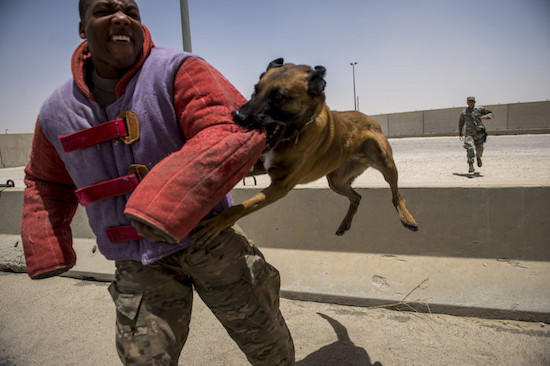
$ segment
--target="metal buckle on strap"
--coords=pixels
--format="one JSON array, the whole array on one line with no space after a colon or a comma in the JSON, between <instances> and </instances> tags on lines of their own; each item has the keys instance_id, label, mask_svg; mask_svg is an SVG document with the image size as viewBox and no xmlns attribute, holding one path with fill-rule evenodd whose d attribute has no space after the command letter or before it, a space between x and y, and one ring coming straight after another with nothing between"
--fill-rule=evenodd
<instances>
[{"instance_id":1,"label":"metal buckle on strap","mask_svg":"<svg viewBox=\"0 0 550 366\"><path fill-rule=\"evenodd\" d=\"M81 149L87 148L113 139L118 138L125 144L131 144L140 139L140 125L136 112L123 110L115 120L104 122L92 127L59 137L61 143L63 148L66 153Z\"/></svg>"},{"instance_id":2,"label":"metal buckle on strap","mask_svg":"<svg viewBox=\"0 0 550 366\"><path fill-rule=\"evenodd\" d=\"M129 174L135 174L137 177L140 182L145 176L146 176L149 171L148 167L144 165L140 164L131 164L129 170Z\"/></svg>"},{"instance_id":3,"label":"metal buckle on strap","mask_svg":"<svg viewBox=\"0 0 550 366\"><path fill-rule=\"evenodd\" d=\"M131 144L140 139L140 126L138 118L136 112L126 110L122 110L118 116L118 118L123 119L126 125L127 135L120 137L120 140L126 144Z\"/></svg>"}]
</instances>

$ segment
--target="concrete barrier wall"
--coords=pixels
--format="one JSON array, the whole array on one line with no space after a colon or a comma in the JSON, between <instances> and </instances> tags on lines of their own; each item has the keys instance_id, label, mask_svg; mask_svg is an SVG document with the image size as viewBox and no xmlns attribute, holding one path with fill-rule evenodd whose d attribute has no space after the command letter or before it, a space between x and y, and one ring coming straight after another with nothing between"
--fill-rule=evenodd
<instances>
[{"instance_id":1,"label":"concrete barrier wall","mask_svg":"<svg viewBox=\"0 0 550 366\"><path fill-rule=\"evenodd\" d=\"M327 189L295 189L285 198L239 221L239 225L262 250L265 256L281 273L281 295L287 298L362 306L387 306L407 299L415 310L482 317L550 322L550 248L548 244L550 215L550 187L521 187L495 188L402 188L401 192L420 226L420 232L411 232L402 227L393 208L389 188L357 189L363 198L350 231L340 238L334 234L347 209L348 201ZM23 190L8 189L0 193L0 270L25 272L25 265L19 232ZM111 281L115 266L98 252L83 209L79 208L72 225L77 264L66 276ZM234 189L233 194L236 203L256 193L259 189Z\"/></svg>"},{"instance_id":2,"label":"concrete barrier wall","mask_svg":"<svg viewBox=\"0 0 550 366\"><path fill-rule=\"evenodd\" d=\"M423 111L418 111L416 112L410 112L390 114L388 116L388 136L394 137L415 136L421 136L424 134L423 129Z\"/></svg>"},{"instance_id":3,"label":"concrete barrier wall","mask_svg":"<svg viewBox=\"0 0 550 366\"><path fill-rule=\"evenodd\" d=\"M458 135L458 119L463 107L453 108L386 114L372 115L380 124L385 135L389 137L422 137ZM493 112L493 119L487 121L486 125L490 134L550 133L550 101L542 101L538 102L490 105L485 106ZM32 138L32 134L7 134L0 136L0 168L6 168L26 165L30 153Z\"/></svg>"},{"instance_id":4,"label":"concrete barrier wall","mask_svg":"<svg viewBox=\"0 0 550 366\"><path fill-rule=\"evenodd\" d=\"M508 104L508 122L507 129L511 130L540 129L550 129L550 102L546 101L542 102Z\"/></svg>"},{"instance_id":5,"label":"concrete barrier wall","mask_svg":"<svg viewBox=\"0 0 550 366\"><path fill-rule=\"evenodd\" d=\"M464 108L451 108L447 109L429 110L424 111L423 129L424 135L431 136L433 135L458 134L458 117L463 109Z\"/></svg>"},{"instance_id":6,"label":"concrete barrier wall","mask_svg":"<svg viewBox=\"0 0 550 366\"><path fill-rule=\"evenodd\" d=\"M392 203L390 190L383 188L355 188L363 198L350 231L339 237L334 234L348 208L348 201L328 189L295 189L285 198L263 209L260 214L253 214L238 221L249 236L263 246L271 248L369 253L471 258L499 258L544 261L550 261L550 247L548 243L550 236L550 210L550 187L474 188L448 188L400 188L402 195L420 227L419 232L412 232L402 227ZM255 193L256 189L242 190L233 190L233 199L238 202Z\"/></svg>"},{"instance_id":7,"label":"concrete barrier wall","mask_svg":"<svg viewBox=\"0 0 550 366\"><path fill-rule=\"evenodd\" d=\"M380 123L385 134L389 137L420 137L458 135L458 122L460 113L465 107L450 108L420 111L400 113L370 115ZM493 119L486 121L486 126L490 134L550 133L550 101L489 105L484 106L493 112Z\"/></svg>"},{"instance_id":8,"label":"concrete barrier wall","mask_svg":"<svg viewBox=\"0 0 550 366\"><path fill-rule=\"evenodd\" d=\"M391 201L391 191L385 188L355 188L363 198L350 231L340 237L334 234L348 207L348 201L328 189L295 189L285 198L263 209L260 214L253 214L238 221L251 238L263 247L286 249L410 255L471 258L501 258L523 260L550 261L550 247L548 243L550 236L550 187L474 188L448 188L402 188L401 192L409 209L421 227L418 232L412 232L402 227ZM19 235L23 189L9 189L0 193L0 234ZM90 229L83 207L79 207L72 224L73 236L80 238L95 238ZM256 194L260 189L236 189L231 192L236 203Z\"/></svg>"},{"instance_id":9,"label":"concrete barrier wall","mask_svg":"<svg viewBox=\"0 0 550 366\"><path fill-rule=\"evenodd\" d=\"M32 140L32 134L5 134L0 136L0 168L6 168L26 165L30 155Z\"/></svg>"}]
</instances>

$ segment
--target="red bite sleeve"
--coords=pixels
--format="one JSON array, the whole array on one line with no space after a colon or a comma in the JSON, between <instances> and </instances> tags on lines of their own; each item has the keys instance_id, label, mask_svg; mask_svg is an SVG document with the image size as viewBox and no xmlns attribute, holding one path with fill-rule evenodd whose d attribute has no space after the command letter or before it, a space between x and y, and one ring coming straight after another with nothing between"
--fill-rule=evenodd
<instances>
[{"instance_id":1,"label":"red bite sleeve","mask_svg":"<svg viewBox=\"0 0 550 366\"><path fill-rule=\"evenodd\" d=\"M23 211L21 226L21 233L28 274L31 278L44 278L64 272L73 267L76 261L76 255L72 247L72 235L70 224L77 208L77 202L74 193L74 184L57 152L42 132L37 120L32 146L30 160L25 169L25 185Z\"/></svg>"},{"instance_id":2,"label":"red bite sleeve","mask_svg":"<svg viewBox=\"0 0 550 366\"><path fill-rule=\"evenodd\" d=\"M156 165L135 190L127 203L125 213L130 217L153 226L177 240L183 239L198 223L245 175L258 159L265 146L265 135L256 131L246 131L233 122L231 112L241 106L245 100L235 88L216 70L201 58L189 57L180 67L174 80L174 103L181 130L187 140L182 149L170 155Z\"/></svg>"}]
</instances>

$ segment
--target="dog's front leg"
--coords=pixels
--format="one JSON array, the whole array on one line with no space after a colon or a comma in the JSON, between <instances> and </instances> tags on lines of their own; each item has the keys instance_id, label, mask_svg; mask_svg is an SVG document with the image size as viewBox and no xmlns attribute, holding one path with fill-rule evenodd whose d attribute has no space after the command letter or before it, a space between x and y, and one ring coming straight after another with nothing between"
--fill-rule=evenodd
<instances>
[{"instance_id":1,"label":"dog's front leg","mask_svg":"<svg viewBox=\"0 0 550 366\"><path fill-rule=\"evenodd\" d=\"M208 244L221 232L232 225L241 218L274 202L285 196L292 188L282 184L273 184L273 183L261 192L249 199L237 205L231 207L217 215L209 219L204 220L199 223L199 229L194 233L192 237L195 242L201 244Z\"/></svg>"}]
</instances>

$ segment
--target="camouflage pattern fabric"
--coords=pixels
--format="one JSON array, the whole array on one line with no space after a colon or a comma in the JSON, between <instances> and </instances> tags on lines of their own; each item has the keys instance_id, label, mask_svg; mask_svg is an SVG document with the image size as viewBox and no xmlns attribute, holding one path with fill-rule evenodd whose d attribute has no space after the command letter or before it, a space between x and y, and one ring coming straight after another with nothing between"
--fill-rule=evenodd
<instances>
[{"instance_id":1,"label":"camouflage pattern fabric","mask_svg":"<svg viewBox=\"0 0 550 366\"><path fill-rule=\"evenodd\" d=\"M492 112L484 107L478 108L465 108L461 113L459 120L459 131L462 131L464 136L474 136L482 130L485 130L485 127L482 122L480 116L486 116L488 120L492 118Z\"/></svg>"},{"instance_id":2,"label":"camouflage pattern fabric","mask_svg":"<svg viewBox=\"0 0 550 366\"><path fill-rule=\"evenodd\" d=\"M486 116L488 120L492 118L492 112L484 107L478 108L465 108L461 113L459 120L459 131L465 136L464 141L464 147L467 151L467 159L469 164L473 164L475 157L481 158L483 153L483 145L487 137L486 129L481 119L481 116Z\"/></svg>"},{"instance_id":3,"label":"camouflage pattern fabric","mask_svg":"<svg viewBox=\"0 0 550 366\"><path fill-rule=\"evenodd\" d=\"M477 155L477 158L481 159L484 149L483 145L483 141L484 135L479 135L473 136L467 135L464 139L464 147L467 151L467 159L469 164L474 164L474 159Z\"/></svg>"},{"instance_id":4,"label":"camouflage pattern fabric","mask_svg":"<svg viewBox=\"0 0 550 366\"><path fill-rule=\"evenodd\" d=\"M261 252L242 233L230 228L221 233L212 243L206 246L194 246L148 265L133 261L116 261L115 279L109 289L117 310L116 325L116 344L119 357L125 365L175 366L188 335L194 289L210 309L254 366L283 366L294 365L294 348L292 338L279 309L279 298L280 280L278 271L266 262Z\"/></svg>"}]
</instances>

